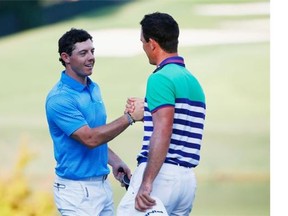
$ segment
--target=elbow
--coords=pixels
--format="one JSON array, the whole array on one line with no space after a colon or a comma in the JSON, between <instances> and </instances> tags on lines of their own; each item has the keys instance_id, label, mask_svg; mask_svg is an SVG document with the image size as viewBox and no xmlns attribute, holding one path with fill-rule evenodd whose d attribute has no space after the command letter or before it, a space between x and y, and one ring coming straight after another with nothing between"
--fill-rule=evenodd
<instances>
[{"instance_id":1,"label":"elbow","mask_svg":"<svg viewBox=\"0 0 288 216\"><path fill-rule=\"evenodd\" d=\"M104 135L99 134L101 133L96 133L98 134L89 135L82 140L82 143L90 149L92 149L101 145L105 143Z\"/></svg>"},{"instance_id":2,"label":"elbow","mask_svg":"<svg viewBox=\"0 0 288 216\"><path fill-rule=\"evenodd\" d=\"M96 145L94 145L94 143L88 141L84 142L86 141L81 142L87 147L90 149L92 149L96 147Z\"/></svg>"},{"instance_id":3,"label":"elbow","mask_svg":"<svg viewBox=\"0 0 288 216\"><path fill-rule=\"evenodd\" d=\"M81 144L89 148L90 149L92 149L100 145L101 144L98 138L96 138L98 137L91 134L93 133L80 134L82 135L75 133L72 136L72 138L79 142Z\"/></svg>"},{"instance_id":4,"label":"elbow","mask_svg":"<svg viewBox=\"0 0 288 216\"><path fill-rule=\"evenodd\" d=\"M96 138L91 136L92 137L88 137L86 138L81 141L84 145L90 149L92 149L101 145L102 144L100 140Z\"/></svg>"},{"instance_id":5,"label":"elbow","mask_svg":"<svg viewBox=\"0 0 288 216\"><path fill-rule=\"evenodd\" d=\"M103 144L108 141L105 138L105 134L95 130L93 130L90 128L85 126L81 128L72 134L72 138L73 138L90 149L92 149L99 146Z\"/></svg>"}]
</instances>

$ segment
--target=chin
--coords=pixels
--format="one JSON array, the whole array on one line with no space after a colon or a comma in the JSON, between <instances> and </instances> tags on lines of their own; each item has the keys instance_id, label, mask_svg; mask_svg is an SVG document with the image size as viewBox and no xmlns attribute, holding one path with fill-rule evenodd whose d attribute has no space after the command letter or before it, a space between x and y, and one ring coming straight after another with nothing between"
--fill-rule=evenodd
<instances>
[{"instance_id":1,"label":"chin","mask_svg":"<svg viewBox=\"0 0 288 216\"><path fill-rule=\"evenodd\" d=\"M92 75L93 71L92 69L86 72L87 76L88 76Z\"/></svg>"},{"instance_id":2,"label":"chin","mask_svg":"<svg viewBox=\"0 0 288 216\"><path fill-rule=\"evenodd\" d=\"M149 63L152 65L156 65L156 63L150 60L149 59Z\"/></svg>"}]
</instances>

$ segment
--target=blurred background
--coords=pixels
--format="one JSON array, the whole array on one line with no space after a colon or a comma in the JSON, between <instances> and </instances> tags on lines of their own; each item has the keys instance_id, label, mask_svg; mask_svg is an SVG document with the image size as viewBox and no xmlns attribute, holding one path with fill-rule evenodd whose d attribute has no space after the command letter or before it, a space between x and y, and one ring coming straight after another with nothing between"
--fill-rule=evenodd
<instances>
[{"instance_id":1,"label":"blurred background","mask_svg":"<svg viewBox=\"0 0 288 216\"><path fill-rule=\"evenodd\" d=\"M185 58L186 65L202 84L207 97L207 110L205 130L200 164L195 170L198 180L198 188L194 205L191 215L200 216L264 216L270 214L270 138L269 129L270 121L269 70L270 40L269 36L270 2L263 0L123 0L82 1L68 0L40 0L36 1L0 1L0 104L0 215L7 216L39 216L58 215L54 205L52 190L55 163L53 153L53 148L46 121L44 105L47 93L59 79L60 72L64 69L58 59L57 40L72 27L85 29L93 35L95 48L96 62L92 79L100 85L108 116L108 123L122 114L128 96L144 97L146 80L155 67L149 64L140 42L140 21L146 13L158 11L169 13L176 19L180 27L179 54ZM108 144L133 170L136 166L136 155L141 147L143 125L138 122ZM115 208L125 192L110 174L109 178L113 187Z\"/></svg>"}]
</instances>

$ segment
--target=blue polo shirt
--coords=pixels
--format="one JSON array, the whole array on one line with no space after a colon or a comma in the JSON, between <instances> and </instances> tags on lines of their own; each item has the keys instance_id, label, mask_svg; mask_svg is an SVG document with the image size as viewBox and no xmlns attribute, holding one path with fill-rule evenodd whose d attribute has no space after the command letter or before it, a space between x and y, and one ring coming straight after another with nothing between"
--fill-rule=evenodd
<instances>
[{"instance_id":1,"label":"blue polo shirt","mask_svg":"<svg viewBox=\"0 0 288 216\"><path fill-rule=\"evenodd\" d=\"M57 163L55 169L57 175L64 178L75 180L91 177L101 176L109 173L108 162L108 147L107 143L95 148L91 149L87 147L83 144L71 138L71 134L80 128L86 125L92 128L104 125L106 124L106 112L104 104L102 100L100 90L98 85L89 78L88 79L87 87L65 74L63 70L60 81L52 88L46 99L46 115L50 133L54 146L54 154L56 162Z\"/></svg>"}]
</instances>

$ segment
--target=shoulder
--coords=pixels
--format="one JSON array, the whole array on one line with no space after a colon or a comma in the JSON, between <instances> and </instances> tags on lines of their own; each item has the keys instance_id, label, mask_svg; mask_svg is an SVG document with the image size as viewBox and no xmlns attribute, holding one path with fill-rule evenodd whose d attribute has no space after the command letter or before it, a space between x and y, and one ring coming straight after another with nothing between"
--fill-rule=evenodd
<instances>
[{"instance_id":1,"label":"shoulder","mask_svg":"<svg viewBox=\"0 0 288 216\"><path fill-rule=\"evenodd\" d=\"M66 106L69 104L73 103L74 100L75 102L75 96L74 98L73 94L70 89L61 82L58 82L51 90L48 94L46 98L46 106L52 107L59 106Z\"/></svg>"}]
</instances>

